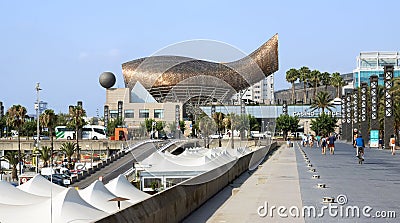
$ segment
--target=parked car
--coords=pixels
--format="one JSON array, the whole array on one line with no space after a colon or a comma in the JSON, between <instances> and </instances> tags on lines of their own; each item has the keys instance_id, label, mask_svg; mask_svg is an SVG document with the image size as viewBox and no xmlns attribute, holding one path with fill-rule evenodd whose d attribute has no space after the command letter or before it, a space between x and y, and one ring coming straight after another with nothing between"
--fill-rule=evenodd
<instances>
[{"instance_id":1,"label":"parked car","mask_svg":"<svg viewBox=\"0 0 400 223\"><path fill-rule=\"evenodd\" d=\"M67 186L71 184L71 183L70 179L66 176L62 174L54 174L50 175L43 175L47 180L51 181L56 184L62 186Z\"/></svg>"}]
</instances>

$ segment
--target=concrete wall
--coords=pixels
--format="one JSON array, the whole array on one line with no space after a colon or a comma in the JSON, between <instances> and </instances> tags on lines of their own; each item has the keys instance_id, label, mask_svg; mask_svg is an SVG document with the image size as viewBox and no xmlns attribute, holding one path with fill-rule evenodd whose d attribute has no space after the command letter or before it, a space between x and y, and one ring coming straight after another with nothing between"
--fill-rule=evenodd
<instances>
[{"instance_id":1,"label":"concrete wall","mask_svg":"<svg viewBox=\"0 0 400 223\"><path fill-rule=\"evenodd\" d=\"M239 159L226 164L215 170L203 174L188 180L181 184L155 195L152 197L132 206L98 221L99 223L114 222L146 222L150 223L157 222L178 222L183 220L188 215L225 187L245 171L248 170L250 161L252 157L253 153L251 153ZM276 143L271 144L271 150L277 147Z\"/></svg>"},{"instance_id":2,"label":"concrete wall","mask_svg":"<svg viewBox=\"0 0 400 223\"><path fill-rule=\"evenodd\" d=\"M122 145L127 146L128 144L127 142L121 141L99 140L79 140L79 145L82 150L86 150L86 145L89 145L90 151L93 147L94 150L106 150L108 146L108 148L112 150L118 150L122 148ZM0 150L18 150L18 142L15 138L11 140L5 139L0 141ZM28 150L33 150L34 146L34 140L29 140L21 139L21 151ZM67 142L77 142L74 140L54 140L54 150L59 150L62 143ZM50 147L50 140L43 140L40 142L40 146L46 146ZM134 141L129 141L129 145L137 142Z\"/></svg>"}]
</instances>

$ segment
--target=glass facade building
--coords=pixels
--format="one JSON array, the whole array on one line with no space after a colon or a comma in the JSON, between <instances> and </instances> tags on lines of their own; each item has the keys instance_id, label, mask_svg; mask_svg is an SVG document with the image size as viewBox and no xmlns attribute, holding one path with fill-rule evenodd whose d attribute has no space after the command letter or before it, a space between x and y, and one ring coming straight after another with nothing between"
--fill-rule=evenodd
<instances>
[{"instance_id":1,"label":"glass facade building","mask_svg":"<svg viewBox=\"0 0 400 223\"><path fill-rule=\"evenodd\" d=\"M353 72L354 88L360 88L361 82L365 82L369 84L369 77L373 75L377 75L379 77L378 81L379 85L383 86L384 82L384 78L383 74L385 65L394 65L394 77L400 77L400 52L361 52L357 59L357 68Z\"/></svg>"}]
</instances>

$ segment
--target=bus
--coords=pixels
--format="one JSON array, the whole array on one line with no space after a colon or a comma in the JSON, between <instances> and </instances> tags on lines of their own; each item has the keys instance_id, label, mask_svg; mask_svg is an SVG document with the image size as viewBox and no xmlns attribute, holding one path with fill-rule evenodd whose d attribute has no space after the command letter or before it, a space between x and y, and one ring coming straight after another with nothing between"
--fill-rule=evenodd
<instances>
[{"instance_id":1,"label":"bus","mask_svg":"<svg viewBox=\"0 0 400 223\"><path fill-rule=\"evenodd\" d=\"M82 129L82 139L91 139L95 140L102 139L107 139L106 133L106 129L104 126L94 125L84 125ZM65 139L69 140L74 139L75 131L73 128L68 128L65 126L57 126L55 129L56 138L59 139Z\"/></svg>"}]
</instances>

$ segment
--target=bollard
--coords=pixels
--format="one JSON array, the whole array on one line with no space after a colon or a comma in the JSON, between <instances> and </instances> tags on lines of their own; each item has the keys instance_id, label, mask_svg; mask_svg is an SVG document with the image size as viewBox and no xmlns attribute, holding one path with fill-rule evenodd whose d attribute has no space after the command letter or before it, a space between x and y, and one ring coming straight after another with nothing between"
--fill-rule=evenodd
<instances>
[{"instance_id":1,"label":"bollard","mask_svg":"<svg viewBox=\"0 0 400 223\"><path fill-rule=\"evenodd\" d=\"M335 201L334 202L334 197L323 197L323 203L334 203Z\"/></svg>"},{"instance_id":2,"label":"bollard","mask_svg":"<svg viewBox=\"0 0 400 223\"><path fill-rule=\"evenodd\" d=\"M313 175L312 178L315 179L320 179L320 175Z\"/></svg>"},{"instance_id":3,"label":"bollard","mask_svg":"<svg viewBox=\"0 0 400 223\"><path fill-rule=\"evenodd\" d=\"M320 183L318 183L317 186L317 188L326 188L326 184Z\"/></svg>"}]
</instances>

